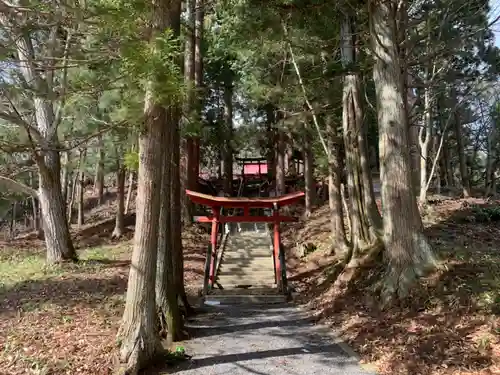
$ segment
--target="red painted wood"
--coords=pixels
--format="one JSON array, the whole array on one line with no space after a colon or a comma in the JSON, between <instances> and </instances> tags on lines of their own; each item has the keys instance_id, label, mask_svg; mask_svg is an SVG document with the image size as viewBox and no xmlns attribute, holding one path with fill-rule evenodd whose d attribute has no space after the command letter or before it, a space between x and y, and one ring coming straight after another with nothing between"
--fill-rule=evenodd
<instances>
[{"instance_id":1,"label":"red painted wood","mask_svg":"<svg viewBox=\"0 0 500 375\"><path fill-rule=\"evenodd\" d=\"M211 241L211 254L210 267L209 282L213 288L215 281L215 264L217 257L217 242L218 228L220 212L220 208L212 208L213 216L211 222L212 222Z\"/></svg>"},{"instance_id":2,"label":"red painted wood","mask_svg":"<svg viewBox=\"0 0 500 375\"><path fill-rule=\"evenodd\" d=\"M303 192L296 192L276 197L247 198L243 197L218 197L188 190L186 190L187 196L195 203L211 207L238 208L272 208L275 204L281 207L292 204L299 201L306 194Z\"/></svg>"},{"instance_id":3,"label":"red painted wood","mask_svg":"<svg viewBox=\"0 0 500 375\"><path fill-rule=\"evenodd\" d=\"M264 223L285 222L297 222L299 218L277 215L279 216L219 216L218 221L220 223L234 223L243 222ZM202 216L197 218L195 222L202 223L213 223L213 217Z\"/></svg>"},{"instance_id":4,"label":"red painted wood","mask_svg":"<svg viewBox=\"0 0 500 375\"><path fill-rule=\"evenodd\" d=\"M280 288L281 280L281 266L279 254L280 242L280 223L277 221L274 222L273 239L273 244L275 264L275 271L276 283ZM273 213L273 218L279 218L279 210L275 209Z\"/></svg>"}]
</instances>

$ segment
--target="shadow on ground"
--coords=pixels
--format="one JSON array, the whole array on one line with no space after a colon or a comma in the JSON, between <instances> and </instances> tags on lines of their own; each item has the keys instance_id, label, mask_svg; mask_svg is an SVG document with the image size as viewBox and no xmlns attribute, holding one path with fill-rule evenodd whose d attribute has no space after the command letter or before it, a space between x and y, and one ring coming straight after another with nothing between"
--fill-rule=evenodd
<instances>
[{"instance_id":1,"label":"shadow on ground","mask_svg":"<svg viewBox=\"0 0 500 375\"><path fill-rule=\"evenodd\" d=\"M124 261L103 260L99 262L98 269L103 272L108 268L117 268L120 273L111 276L107 275L101 275L97 272L91 275L82 272L72 275L64 274L50 277L46 279L28 280L22 281L10 286L5 286L0 289L0 314L10 313L18 311L27 311L34 310L43 305L58 305L67 308L78 305L84 305L88 307L96 307L110 296L122 295L126 292L128 263L130 262Z\"/></svg>"},{"instance_id":2,"label":"shadow on ground","mask_svg":"<svg viewBox=\"0 0 500 375\"><path fill-rule=\"evenodd\" d=\"M187 353L194 356L191 360L183 362L176 366L151 369L145 374L177 373L187 375L204 374L208 372L216 374L229 373L237 375L264 374L357 374L365 374L357 364L357 360L344 350L334 338L328 328L314 325L315 320L293 305L234 306L205 307L201 313L188 322L188 329L192 339L184 343Z\"/></svg>"},{"instance_id":3,"label":"shadow on ground","mask_svg":"<svg viewBox=\"0 0 500 375\"><path fill-rule=\"evenodd\" d=\"M376 267L362 273L358 279L354 280L343 294L337 296L331 287L339 271L334 264L310 267L300 273L300 266L296 269L295 284L302 293L302 299L316 314L341 331L344 337L365 360L377 364L381 374L399 374L404 375L423 374L478 374L482 371L496 372L500 363L500 274L500 225L496 222L479 222L475 218L484 205L465 203L461 200L449 200L429 209L424 219L428 223L426 231L437 254L442 261L443 268L423 280L421 285L412 290L410 297L399 305L388 310L381 310L373 287L381 278L385 269ZM489 202L486 207L500 207L499 202Z\"/></svg>"}]
</instances>

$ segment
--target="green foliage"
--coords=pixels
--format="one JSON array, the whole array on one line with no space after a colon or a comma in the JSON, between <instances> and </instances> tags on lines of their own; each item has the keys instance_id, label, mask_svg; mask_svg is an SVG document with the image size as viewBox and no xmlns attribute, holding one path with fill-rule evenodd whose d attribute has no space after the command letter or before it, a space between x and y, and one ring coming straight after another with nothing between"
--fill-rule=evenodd
<instances>
[{"instance_id":1,"label":"green foliage","mask_svg":"<svg viewBox=\"0 0 500 375\"><path fill-rule=\"evenodd\" d=\"M126 153L124 157L124 165L129 169L135 171L137 171L139 167L139 156L138 152L134 151L133 151Z\"/></svg>"},{"instance_id":2,"label":"green foliage","mask_svg":"<svg viewBox=\"0 0 500 375\"><path fill-rule=\"evenodd\" d=\"M473 216L476 222L489 222L500 221L500 206L493 206L487 207L477 206L473 206L472 209Z\"/></svg>"},{"instance_id":3,"label":"green foliage","mask_svg":"<svg viewBox=\"0 0 500 375\"><path fill-rule=\"evenodd\" d=\"M178 62L181 52L178 40L174 38L171 30L167 30L162 34L158 35L151 41L141 41L143 40L132 41L124 46L121 56L120 72L128 76L133 85L139 88L143 91L150 88L149 85L153 85L152 90L155 100L168 103L180 99L182 95L183 79Z\"/></svg>"}]
</instances>

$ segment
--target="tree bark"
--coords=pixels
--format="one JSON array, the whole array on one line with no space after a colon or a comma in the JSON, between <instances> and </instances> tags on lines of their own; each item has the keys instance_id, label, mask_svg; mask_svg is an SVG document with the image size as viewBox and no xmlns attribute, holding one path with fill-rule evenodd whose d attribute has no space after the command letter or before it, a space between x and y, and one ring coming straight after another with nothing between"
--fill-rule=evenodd
<instances>
[{"instance_id":1,"label":"tree bark","mask_svg":"<svg viewBox=\"0 0 500 375\"><path fill-rule=\"evenodd\" d=\"M69 163L71 151L65 151L62 155L62 161L63 159L62 166L62 175L61 179L62 189L62 193L64 201L67 202L68 198L68 188L70 176L69 169Z\"/></svg>"},{"instance_id":2,"label":"tree bark","mask_svg":"<svg viewBox=\"0 0 500 375\"><path fill-rule=\"evenodd\" d=\"M11 240L15 238L15 225L16 219L17 213L16 215L17 207L17 201L14 201L11 205L11 218L9 232L9 236Z\"/></svg>"},{"instance_id":3,"label":"tree bark","mask_svg":"<svg viewBox=\"0 0 500 375\"><path fill-rule=\"evenodd\" d=\"M124 165L118 161L117 164L116 180L117 188L117 201L118 203L116 211L116 216L115 227L112 233L112 238L118 239L122 236L125 230L124 220L125 214L125 186L126 170Z\"/></svg>"},{"instance_id":4,"label":"tree bark","mask_svg":"<svg viewBox=\"0 0 500 375\"><path fill-rule=\"evenodd\" d=\"M485 192L486 196L490 196L493 192L494 194L492 183L494 179L494 169L496 158L496 132L495 125L493 125L488 135L487 142L486 168L485 173L486 174L485 179Z\"/></svg>"},{"instance_id":5,"label":"tree bark","mask_svg":"<svg viewBox=\"0 0 500 375\"><path fill-rule=\"evenodd\" d=\"M197 119L201 122L201 116L203 108L203 88L204 84L203 73L203 42L204 28L205 8L204 0L196 0L195 7L195 45L194 54L196 94L196 109ZM196 183L199 175L200 157L200 137L195 137L193 141L194 142L193 149L193 156L194 160L193 165L193 176L196 176Z\"/></svg>"},{"instance_id":6,"label":"tree bark","mask_svg":"<svg viewBox=\"0 0 500 375\"><path fill-rule=\"evenodd\" d=\"M195 80L197 89L200 90L203 85L203 54L202 54L204 30L205 4L204 0L195 0L195 46L194 50L195 70ZM198 109L201 111L201 108Z\"/></svg>"},{"instance_id":7,"label":"tree bark","mask_svg":"<svg viewBox=\"0 0 500 375\"><path fill-rule=\"evenodd\" d=\"M350 72L344 77L343 100L343 131L346 159L347 179L350 207L351 244L353 249L353 258L357 257L359 251L376 244L381 228L381 220L377 210L373 193L373 189L367 154L367 150L360 96L360 76L355 72ZM353 27L350 16L346 16L342 28L342 56L344 68L349 69L355 62L355 43Z\"/></svg>"},{"instance_id":8,"label":"tree bark","mask_svg":"<svg viewBox=\"0 0 500 375\"><path fill-rule=\"evenodd\" d=\"M31 197L31 201L33 213L33 230L37 233L37 237L40 239L44 238L43 237L43 231L41 223L40 207L38 199L38 193L36 196L32 195ZM32 189L36 191L36 185L35 181L34 174L33 172L30 172L30 184Z\"/></svg>"},{"instance_id":9,"label":"tree bark","mask_svg":"<svg viewBox=\"0 0 500 375\"><path fill-rule=\"evenodd\" d=\"M104 195L104 160L105 156L103 139L102 134L99 134L97 138L98 142L98 153L99 157L96 166L96 172L94 182L94 193L97 194L98 200L98 205L102 204Z\"/></svg>"},{"instance_id":10,"label":"tree bark","mask_svg":"<svg viewBox=\"0 0 500 375\"><path fill-rule=\"evenodd\" d=\"M128 184L128 188L125 206L125 214L127 214L129 210L131 199L133 189L134 181L134 172L130 170L129 175Z\"/></svg>"},{"instance_id":11,"label":"tree bark","mask_svg":"<svg viewBox=\"0 0 500 375\"><path fill-rule=\"evenodd\" d=\"M398 42L397 18L406 11L405 3L401 5L399 0L374 1L370 6L371 42L375 59L373 74L376 91L379 131L379 150L380 150L384 233L383 240L389 269L381 291L382 300L385 305L397 298L403 298L407 296L413 283L428 270L436 267L436 260L428 240L423 232L423 227L419 214L415 195L413 194L407 118L405 101L406 97L401 69Z\"/></svg>"},{"instance_id":12,"label":"tree bark","mask_svg":"<svg viewBox=\"0 0 500 375\"><path fill-rule=\"evenodd\" d=\"M78 174L79 175L78 186L78 193L77 216L77 225L80 229L84 224L84 202L85 180L85 174L84 169L86 154L86 150L80 150L80 154L81 162Z\"/></svg>"},{"instance_id":13,"label":"tree bark","mask_svg":"<svg viewBox=\"0 0 500 375\"><path fill-rule=\"evenodd\" d=\"M188 121L189 130L185 140L181 140L182 148L182 161L181 176L184 188L181 192L182 212L183 222L187 225L191 225L192 209L192 203L185 193L185 189L196 190L197 177L195 165L196 159L196 154L194 146L193 131L193 127L191 123L197 120L195 114L195 102L196 94L195 87L196 87L195 76L195 0L185 0L186 12L186 35L184 59L184 78L187 88L187 97L184 103L184 114Z\"/></svg>"},{"instance_id":14,"label":"tree bark","mask_svg":"<svg viewBox=\"0 0 500 375\"><path fill-rule=\"evenodd\" d=\"M328 180L329 205L330 209L332 240L331 252L344 256L349 249L347 242L344 221L344 213L342 201L341 185L342 163L340 152L341 145L340 142L341 138L337 136L337 130L330 115L327 120L327 142L329 151L328 160L328 169L329 173Z\"/></svg>"},{"instance_id":15,"label":"tree bark","mask_svg":"<svg viewBox=\"0 0 500 375\"><path fill-rule=\"evenodd\" d=\"M180 171L179 167L180 161L180 144L179 113L174 111L171 124L172 139L171 143L172 147L171 178L171 227L172 235L171 239L172 259L174 272L173 276L179 298L184 305L187 311L191 310L189 303L188 303L184 285L184 264L182 242L182 224L179 218L181 214L180 178Z\"/></svg>"},{"instance_id":16,"label":"tree bark","mask_svg":"<svg viewBox=\"0 0 500 375\"><path fill-rule=\"evenodd\" d=\"M79 165L77 170L73 172L72 176L69 177L73 177L72 178L70 186L70 196L66 211L68 224L71 224L73 219L73 208L78 188L79 174L81 159L80 157Z\"/></svg>"},{"instance_id":17,"label":"tree bark","mask_svg":"<svg viewBox=\"0 0 500 375\"><path fill-rule=\"evenodd\" d=\"M314 157L312 149L312 135L308 126L307 123L304 127L305 132L303 145L304 165L305 193L305 213L306 217L310 216L313 210L316 198L316 188L314 178Z\"/></svg>"},{"instance_id":18,"label":"tree bark","mask_svg":"<svg viewBox=\"0 0 500 375\"><path fill-rule=\"evenodd\" d=\"M224 87L224 133L223 158L223 169L224 193L229 196L233 196L233 151L232 147L233 137L233 84L232 79L228 79Z\"/></svg>"},{"instance_id":19,"label":"tree bark","mask_svg":"<svg viewBox=\"0 0 500 375\"><path fill-rule=\"evenodd\" d=\"M50 151L45 161L39 161L39 200L41 209L43 226L47 251L47 263L51 264L61 262L66 260L77 261L77 256L70 235L68 223L66 217L65 203L62 195L60 179L60 173L59 154L54 151Z\"/></svg>"},{"instance_id":20,"label":"tree bark","mask_svg":"<svg viewBox=\"0 0 500 375\"><path fill-rule=\"evenodd\" d=\"M69 228L65 219L65 210L61 184L60 156L58 150L59 142L57 133L60 117L54 113L54 102L55 94L53 84L53 72L41 72L45 69L38 69L36 50L33 45L32 33L23 30L12 38L15 44L17 62L19 70L30 90L36 123L36 128L29 130L30 134L43 151L33 153L39 172L39 196L44 224L47 253L47 261L51 263L67 259L76 260L76 254L69 233ZM62 60L62 77L66 75L67 51L64 52ZM0 22L4 26L10 22L5 16L0 16ZM63 78L60 89L63 93L65 89L65 79ZM62 57L52 55L46 58ZM72 41L68 37L67 46ZM27 123L23 123L22 127L26 127ZM12 17L19 17L13 13Z\"/></svg>"},{"instance_id":21,"label":"tree bark","mask_svg":"<svg viewBox=\"0 0 500 375\"><path fill-rule=\"evenodd\" d=\"M420 161L420 184L419 203L422 205L426 203L427 197L427 162L429 159L429 147L432 136L432 92L430 87L426 87L424 93L424 108L423 125L420 129L419 134L419 146L421 154ZM429 76L430 72L426 74Z\"/></svg>"},{"instance_id":22,"label":"tree bark","mask_svg":"<svg viewBox=\"0 0 500 375\"><path fill-rule=\"evenodd\" d=\"M145 107L145 128L139 139L139 163L137 205L136 212L136 224L132 257L132 264L129 275L125 309L119 335L121 339L120 352L120 361L125 364L125 370L134 373L147 366L156 356L160 350L161 346L156 329L155 297L151 292L155 287L157 256L161 174L162 155L163 146L161 142L165 121L165 109L159 104L154 102L152 90L146 92Z\"/></svg>"},{"instance_id":23,"label":"tree bark","mask_svg":"<svg viewBox=\"0 0 500 375\"><path fill-rule=\"evenodd\" d=\"M460 115L456 105L457 101L457 94L456 90L452 87L450 94L452 104L452 108L454 108L454 121L453 121L457 146L457 152L459 160L460 174L462 185L463 194L465 198L471 197L471 192L469 174L467 168L464 140L462 134L462 125L460 119Z\"/></svg>"},{"instance_id":24,"label":"tree bark","mask_svg":"<svg viewBox=\"0 0 500 375\"><path fill-rule=\"evenodd\" d=\"M167 112L167 127L165 137L164 146L166 151L164 156L162 178L158 246L158 255L156 285L156 303L160 319L160 331L162 335L166 334L168 343L183 339L183 322L178 303L177 285L175 284L174 271L172 239L174 235L172 230L171 191L173 182L171 178L172 156L172 133L171 128L175 127L174 122L178 120L170 108Z\"/></svg>"},{"instance_id":25,"label":"tree bark","mask_svg":"<svg viewBox=\"0 0 500 375\"><path fill-rule=\"evenodd\" d=\"M285 139L285 135L284 130L278 129L278 140L276 150L276 195L278 196L286 194L285 173L285 157L286 157L285 153L286 149Z\"/></svg>"},{"instance_id":26,"label":"tree bark","mask_svg":"<svg viewBox=\"0 0 500 375\"><path fill-rule=\"evenodd\" d=\"M145 96L145 126L139 138L139 163L136 220L136 228L134 238L134 246L132 256L132 265L129 277L125 310L119 335L121 339L120 352L120 360L124 365L122 370L126 373L136 374L140 370L149 365L162 350L157 329L157 320L155 294L156 274L160 211L163 158L166 115L165 103L155 102L154 82L163 78L154 73L150 80L148 89ZM152 4L152 27L151 44L155 43L155 37L166 29L180 24L180 0L154 0ZM179 176L177 171L177 204L180 205ZM179 142L177 143L176 167L179 172ZM179 209L176 217L180 236Z\"/></svg>"},{"instance_id":27,"label":"tree bark","mask_svg":"<svg viewBox=\"0 0 500 375\"><path fill-rule=\"evenodd\" d=\"M271 103L265 104L266 118L266 125L267 145L266 156L268 168L268 180L273 181L275 177L276 165L275 161L276 161L275 155L276 139L275 135L276 133L274 127L276 121L275 114L275 107Z\"/></svg>"}]
</instances>

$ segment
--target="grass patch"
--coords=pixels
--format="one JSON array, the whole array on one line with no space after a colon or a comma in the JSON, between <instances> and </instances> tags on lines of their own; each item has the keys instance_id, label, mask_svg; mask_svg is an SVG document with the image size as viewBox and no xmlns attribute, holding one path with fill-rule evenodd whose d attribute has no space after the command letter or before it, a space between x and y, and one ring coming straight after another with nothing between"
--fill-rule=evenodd
<instances>
[{"instance_id":1,"label":"grass patch","mask_svg":"<svg viewBox=\"0 0 500 375\"><path fill-rule=\"evenodd\" d=\"M127 243L86 249L79 252L80 261L76 264L46 265L43 251L29 251L24 255L19 251L5 251L0 259L0 346L0 368L10 375L19 375L28 373L61 375L71 373L94 374L108 374L111 368L110 354L115 348L115 337L122 311L129 267L129 247Z\"/></svg>"},{"instance_id":2,"label":"grass patch","mask_svg":"<svg viewBox=\"0 0 500 375\"><path fill-rule=\"evenodd\" d=\"M108 246L86 249L80 252L79 257L80 261L75 264L47 265L45 262L45 254L41 253L28 255L23 257L22 254L7 252L9 256L0 257L0 288L8 288L19 282L29 280L33 281L46 279L65 275L69 272L86 272L95 273L113 264L126 264L128 260L129 248L125 245L120 246Z\"/></svg>"}]
</instances>

